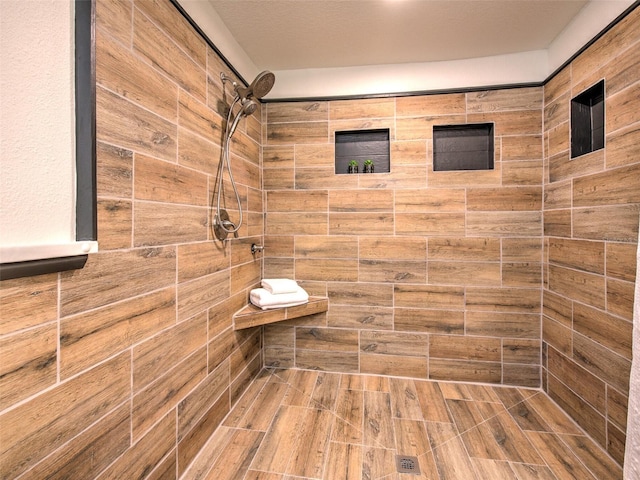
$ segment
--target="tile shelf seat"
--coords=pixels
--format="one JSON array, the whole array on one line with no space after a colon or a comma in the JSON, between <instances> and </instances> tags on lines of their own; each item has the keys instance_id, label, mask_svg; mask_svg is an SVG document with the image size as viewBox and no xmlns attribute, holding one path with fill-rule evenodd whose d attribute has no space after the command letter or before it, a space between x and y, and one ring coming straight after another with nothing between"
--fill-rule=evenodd
<instances>
[{"instance_id":1,"label":"tile shelf seat","mask_svg":"<svg viewBox=\"0 0 640 480\"><path fill-rule=\"evenodd\" d=\"M308 303L297 306L263 310L250 303L238 311L233 316L233 326L234 330L238 330L302 317L318 313L325 312L328 310L328 298L311 296Z\"/></svg>"}]
</instances>

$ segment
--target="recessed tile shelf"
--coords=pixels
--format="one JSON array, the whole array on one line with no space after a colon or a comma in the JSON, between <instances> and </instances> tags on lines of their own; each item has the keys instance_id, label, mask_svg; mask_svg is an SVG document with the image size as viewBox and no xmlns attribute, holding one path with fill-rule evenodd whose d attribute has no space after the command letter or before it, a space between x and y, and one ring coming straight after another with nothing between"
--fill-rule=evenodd
<instances>
[{"instance_id":1,"label":"recessed tile shelf","mask_svg":"<svg viewBox=\"0 0 640 480\"><path fill-rule=\"evenodd\" d=\"M603 148L604 148L605 130L604 122L605 102L605 85L604 80L602 80L571 100L571 159Z\"/></svg>"},{"instance_id":2,"label":"recessed tile shelf","mask_svg":"<svg viewBox=\"0 0 640 480\"><path fill-rule=\"evenodd\" d=\"M483 123L481 124L444 125L437 125L433 127L433 141L434 145L433 162L433 171L474 170L490 170L494 168L494 123Z\"/></svg>"},{"instance_id":3,"label":"recessed tile shelf","mask_svg":"<svg viewBox=\"0 0 640 480\"><path fill-rule=\"evenodd\" d=\"M376 129L372 130L335 131L335 174L348 174L348 165L351 160L358 162L359 168L358 173L362 174L364 169L363 165L365 160L372 159L374 166L374 173L386 173L390 172L390 162L389 129Z\"/></svg>"},{"instance_id":4,"label":"recessed tile shelf","mask_svg":"<svg viewBox=\"0 0 640 480\"><path fill-rule=\"evenodd\" d=\"M298 306L263 310L251 304L247 305L233 315L233 329L238 330L302 317L318 313L325 312L328 310L328 298L324 297L315 297L311 296L308 303Z\"/></svg>"}]
</instances>

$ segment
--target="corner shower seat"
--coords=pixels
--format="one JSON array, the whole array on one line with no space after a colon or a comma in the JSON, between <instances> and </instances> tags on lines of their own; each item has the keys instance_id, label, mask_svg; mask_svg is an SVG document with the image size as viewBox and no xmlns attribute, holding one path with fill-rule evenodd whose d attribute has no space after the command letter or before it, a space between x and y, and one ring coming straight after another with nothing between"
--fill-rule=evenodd
<instances>
[{"instance_id":1,"label":"corner shower seat","mask_svg":"<svg viewBox=\"0 0 640 480\"><path fill-rule=\"evenodd\" d=\"M233 316L233 329L238 330L266 324L298 318L314 314L328 311L328 298L311 296L308 303L296 306L263 310L251 304L247 305L238 311Z\"/></svg>"}]
</instances>

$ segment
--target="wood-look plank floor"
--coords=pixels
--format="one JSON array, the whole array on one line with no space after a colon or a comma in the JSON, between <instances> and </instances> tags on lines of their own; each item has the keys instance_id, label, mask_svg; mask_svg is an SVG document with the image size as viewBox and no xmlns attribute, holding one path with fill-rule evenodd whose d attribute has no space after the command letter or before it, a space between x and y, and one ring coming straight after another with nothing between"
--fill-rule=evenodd
<instances>
[{"instance_id":1,"label":"wood-look plank floor","mask_svg":"<svg viewBox=\"0 0 640 480\"><path fill-rule=\"evenodd\" d=\"M372 480L376 479L395 480L429 479L434 480L508 480L622 479L622 470L596 443L586 436L543 392L533 389L417 380L367 375L357 375L298 370L274 370L264 369L183 475L182 480ZM418 458L421 475L397 473L396 455L410 455Z\"/></svg>"}]
</instances>

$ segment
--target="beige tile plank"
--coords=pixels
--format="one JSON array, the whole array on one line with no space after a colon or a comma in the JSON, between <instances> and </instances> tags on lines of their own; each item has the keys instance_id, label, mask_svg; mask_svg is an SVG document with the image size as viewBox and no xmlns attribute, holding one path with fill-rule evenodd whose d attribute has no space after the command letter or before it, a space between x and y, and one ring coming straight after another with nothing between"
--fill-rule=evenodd
<instances>
[{"instance_id":1,"label":"beige tile plank","mask_svg":"<svg viewBox=\"0 0 640 480\"><path fill-rule=\"evenodd\" d=\"M482 423L462 433L460 438L464 444L469 456L473 459L484 459L501 461L506 460L506 456L497 441L493 438L491 429L486 423Z\"/></svg>"},{"instance_id":2,"label":"beige tile plank","mask_svg":"<svg viewBox=\"0 0 640 480\"><path fill-rule=\"evenodd\" d=\"M136 249L129 251L108 252L91 255L83 269L61 273L60 294L60 315L65 316L82 312L169 286L175 282L176 268L176 253L174 247Z\"/></svg>"},{"instance_id":3,"label":"beige tile plank","mask_svg":"<svg viewBox=\"0 0 640 480\"><path fill-rule=\"evenodd\" d=\"M364 391L364 408L363 412L364 420L363 444L369 446L394 449L395 445L395 440L392 420L390 394L381 392Z\"/></svg>"},{"instance_id":4,"label":"beige tile plank","mask_svg":"<svg viewBox=\"0 0 640 480\"><path fill-rule=\"evenodd\" d=\"M316 384L310 399L310 407L328 409L326 410L334 411L341 381L341 375L336 373L320 372L317 377Z\"/></svg>"},{"instance_id":5,"label":"beige tile plank","mask_svg":"<svg viewBox=\"0 0 640 480\"><path fill-rule=\"evenodd\" d=\"M197 422L193 422L193 427L187 433L180 432L177 456L178 472L181 475L198 454L203 446L214 433L230 410L230 395L227 389L209 409L205 412L203 416L197 419Z\"/></svg>"},{"instance_id":6,"label":"beige tile plank","mask_svg":"<svg viewBox=\"0 0 640 480\"><path fill-rule=\"evenodd\" d=\"M558 435L550 433L532 432L527 432L526 435L535 447L551 470L559 478L563 478L581 480L595 480L595 477L586 469L582 463L560 439Z\"/></svg>"},{"instance_id":7,"label":"beige tile plank","mask_svg":"<svg viewBox=\"0 0 640 480\"><path fill-rule=\"evenodd\" d=\"M478 458L473 458L472 462L478 472L480 478L495 480L520 480L519 478L510 466L508 462Z\"/></svg>"},{"instance_id":8,"label":"beige tile plank","mask_svg":"<svg viewBox=\"0 0 640 480\"><path fill-rule=\"evenodd\" d=\"M531 445L522 431L510 415L505 412L491 418L487 420L486 424L490 428L492 436L495 440L502 450L507 460L520 463L543 464L543 461L536 451Z\"/></svg>"},{"instance_id":9,"label":"beige tile plank","mask_svg":"<svg viewBox=\"0 0 640 480\"><path fill-rule=\"evenodd\" d=\"M259 470L280 473L285 473L294 446L299 435L306 409L301 407L282 405L276 414L273 422L266 434L250 466L251 470Z\"/></svg>"},{"instance_id":10,"label":"beige tile plank","mask_svg":"<svg viewBox=\"0 0 640 480\"><path fill-rule=\"evenodd\" d=\"M459 438L454 438L436 447L433 452L438 472L441 480L459 480L464 478L466 480L480 480L475 471L468 455L462 442Z\"/></svg>"},{"instance_id":11,"label":"beige tile plank","mask_svg":"<svg viewBox=\"0 0 640 480\"><path fill-rule=\"evenodd\" d=\"M523 464L521 463L511 463L510 465L513 471L516 473L519 480L557 480L557 478L547 466Z\"/></svg>"},{"instance_id":12,"label":"beige tile plank","mask_svg":"<svg viewBox=\"0 0 640 480\"><path fill-rule=\"evenodd\" d=\"M241 421L237 423L237 427L247 429L265 431L268 429L289 387L283 383L277 383L267 383L257 396L255 400L249 408Z\"/></svg>"},{"instance_id":13,"label":"beige tile plank","mask_svg":"<svg viewBox=\"0 0 640 480\"><path fill-rule=\"evenodd\" d=\"M363 412L364 406L363 401L364 395L362 390L352 390L340 389L337 397L335 415L336 416L331 439L335 442L361 444L363 436Z\"/></svg>"},{"instance_id":14,"label":"beige tile plank","mask_svg":"<svg viewBox=\"0 0 640 480\"><path fill-rule=\"evenodd\" d=\"M228 402L225 398L228 394L227 390L230 382L228 364L225 362L212 372L191 392L180 402L177 409L178 429L178 441L181 441L194 428L202 427L204 417L209 417L212 423L219 420L218 416L228 414ZM213 428L217 428L217 423Z\"/></svg>"},{"instance_id":15,"label":"beige tile plank","mask_svg":"<svg viewBox=\"0 0 640 480\"><path fill-rule=\"evenodd\" d=\"M248 468L264 435L264 432L238 429L234 431L225 447L204 480L230 480L242 477Z\"/></svg>"},{"instance_id":16,"label":"beige tile plank","mask_svg":"<svg viewBox=\"0 0 640 480\"><path fill-rule=\"evenodd\" d=\"M334 418L333 414L326 409L306 408L302 414L298 439L292 447L292 454L288 465L286 469L286 473L297 476L316 478L320 478L326 461L329 449L330 434Z\"/></svg>"},{"instance_id":17,"label":"beige tile plank","mask_svg":"<svg viewBox=\"0 0 640 480\"><path fill-rule=\"evenodd\" d=\"M446 402L448 408L459 433L463 433L474 428L485 421L477 406L475 402L466 400L451 399L447 399Z\"/></svg>"},{"instance_id":18,"label":"beige tile plank","mask_svg":"<svg viewBox=\"0 0 640 480\"><path fill-rule=\"evenodd\" d=\"M392 413L394 418L424 421L424 419L421 405L416 387L412 379L398 378L389 378L392 409Z\"/></svg>"},{"instance_id":19,"label":"beige tile plank","mask_svg":"<svg viewBox=\"0 0 640 480\"><path fill-rule=\"evenodd\" d=\"M399 480L396 470L395 459L395 451L376 447L364 446L363 451L362 480L374 480L378 479Z\"/></svg>"},{"instance_id":20,"label":"beige tile plank","mask_svg":"<svg viewBox=\"0 0 640 480\"><path fill-rule=\"evenodd\" d=\"M0 416L0 429L5 447L0 454L0 464L4 473L9 477L15 477L21 474L34 464L90 426L96 418L101 417L120 404L131 395L130 376L130 353L126 352L115 357L86 372L56 386L46 395L36 396Z\"/></svg>"},{"instance_id":21,"label":"beige tile plank","mask_svg":"<svg viewBox=\"0 0 640 480\"><path fill-rule=\"evenodd\" d=\"M0 337L0 411L56 383L57 379L57 371L56 367L58 326L54 321L32 329L26 330L9 337Z\"/></svg>"},{"instance_id":22,"label":"beige tile plank","mask_svg":"<svg viewBox=\"0 0 640 480\"><path fill-rule=\"evenodd\" d=\"M133 390L137 393L197 350L206 345L207 316L203 313L163 331L159 334L133 347Z\"/></svg>"},{"instance_id":23,"label":"beige tile plank","mask_svg":"<svg viewBox=\"0 0 640 480\"><path fill-rule=\"evenodd\" d=\"M432 450L431 449L429 440L424 422L419 420L409 420L394 418L393 421L396 442L395 449L398 455L420 456Z\"/></svg>"},{"instance_id":24,"label":"beige tile plank","mask_svg":"<svg viewBox=\"0 0 640 480\"><path fill-rule=\"evenodd\" d=\"M536 431L551 432L552 430L541 415L529 404L528 400L526 400L517 404L508 410L510 414L522 430L531 430Z\"/></svg>"},{"instance_id":25,"label":"beige tile plank","mask_svg":"<svg viewBox=\"0 0 640 480\"><path fill-rule=\"evenodd\" d=\"M2 311L0 318L0 335L4 335L53 321L58 319L57 301L58 297L58 273L33 277L27 277L0 281L0 307Z\"/></svg>"},{"instance_id":26,"label":"beige tile plank","mask_svg":"<svg viewBox=\"0 0 640 480\"><path fill-rule=\"evenodd\" d=\"M561 434L557 436L569 446L571 450L584 464L596 478L604 478L621 479L623 473L621 467L609 456L591 439L582 435L565 435Z\"/></svg>"},{"instance_id":27,"label":"beige tile plank","mask_svg":"<svg viewBox=\"0 0 640 480\"><path fill-rule=\"evenodd\" d=\"M155 423L166 414L174 409L186 395L198 385L207 376L206 355L206 347L202 347L159 376L157 380L144 389L134 395L132 401L132 430L134 441L138 439Z\"/></svg>"},{"instance_id":28,"label":"beige tile plank","mask_svg":"<svg viewBox=\"0 0 640 480\"><path fill-rule=\"evenodd\" d=\"M265 472L253 470L248 470L245 475L244 480L282 480L285 478L283 475L275 473Z\"/></svg>"},{"instance_id":29,"label":"beige tile plank","mask_svg":"<svg viewBox=\"0 0 640 480\"><path fill-rule=\"evenodd\" d=\"M340 479L341 480L362 480L362 446L346 443L341 443L331 442L329 448L328 459L325 468L323 479L328 480Z\"/></svg>"},{"instance_id":30,"label":"beige tile plank","mask_svg":"<svg viewBox=\"0 0 640 480\"><path fill-rule=\"evenodd\" d=\"M368 391L381 392L390 392L389 382L389 378L383 376L371 375L364 375L363 379L364 381L364 390Z\"/></svg>"},{"instance_id":31,"label":"beige tile plank","mask_svg":"<svg viewBox=\"0 0 640 480\"><path fill-rule=\"evenodd\" d=\"M211 436L189 466L184 473L185 477L191 480L203 480L233 435L236 429L231 428L221 425Z\"/></svg>"},{"instance_id":32,"label":"beige tile plank","mask_svg":"<svg viewBox=\"0 0 640 480\"><path fill-rule=\"evenodd\" d=\"M443 422L447 423L451 422L448 409L443 395L438 382L414 380L415 388L422 411L422 415L425 421L434 422Z\"/></svg>"},{"instance_id":33,"label":"beige tile plank","mask_svg":"<svg viewBox=\"0 0 640 480\"><path fill-rule=\"evenodd\" d=\"M129 414L130 410L129 403L126 402L62 447L31 469L27 476L31 478L63 479L80 478L95 478L97 473L103 470L124 453L131 446ZM162 448L158 448L156 452L161 453Z\"/></svg>"},{"instance_id":34,"label":"beige tile plank","mask_svg":"<svg viewBox=\"0 0 640 480\"><path fill-rule=\"evenodd\" d=\"M561 434L581 434L582 432L563 410L545 394L538 393L526 400L527 405L535 409L539 415L543 418L546 424L552 429L551 432Z\"/></svg>"},{"instance_id":35,"label":"beige tile plank","mask_svg":"<svg viewBox=\"0 0 640 480\"><path fill-rule=\"evenodd\" d=\"M363 352L360 355L360 372L382 375L398 376L422 379L426 379L428 374L428 359L426 355L422 356L410 356L371 354Z\"/></svg>"},{"instance_id":36,"label":"beige tile plank","mask_svg":"<svg viewBox=\"0 0 640 480\"><path fill-rule=\"evenodd\" d=\"M147 434L134 444L121 456L105 470L100 474L99 479L121 478L138 478L143 477L149 472L153 470L169 452L173 453L175 450L175 446L173 442L175 429L175 415L169 413L157 423ZM173 472L175 472L175 466Z\"/></svg>"}]
</instances>

